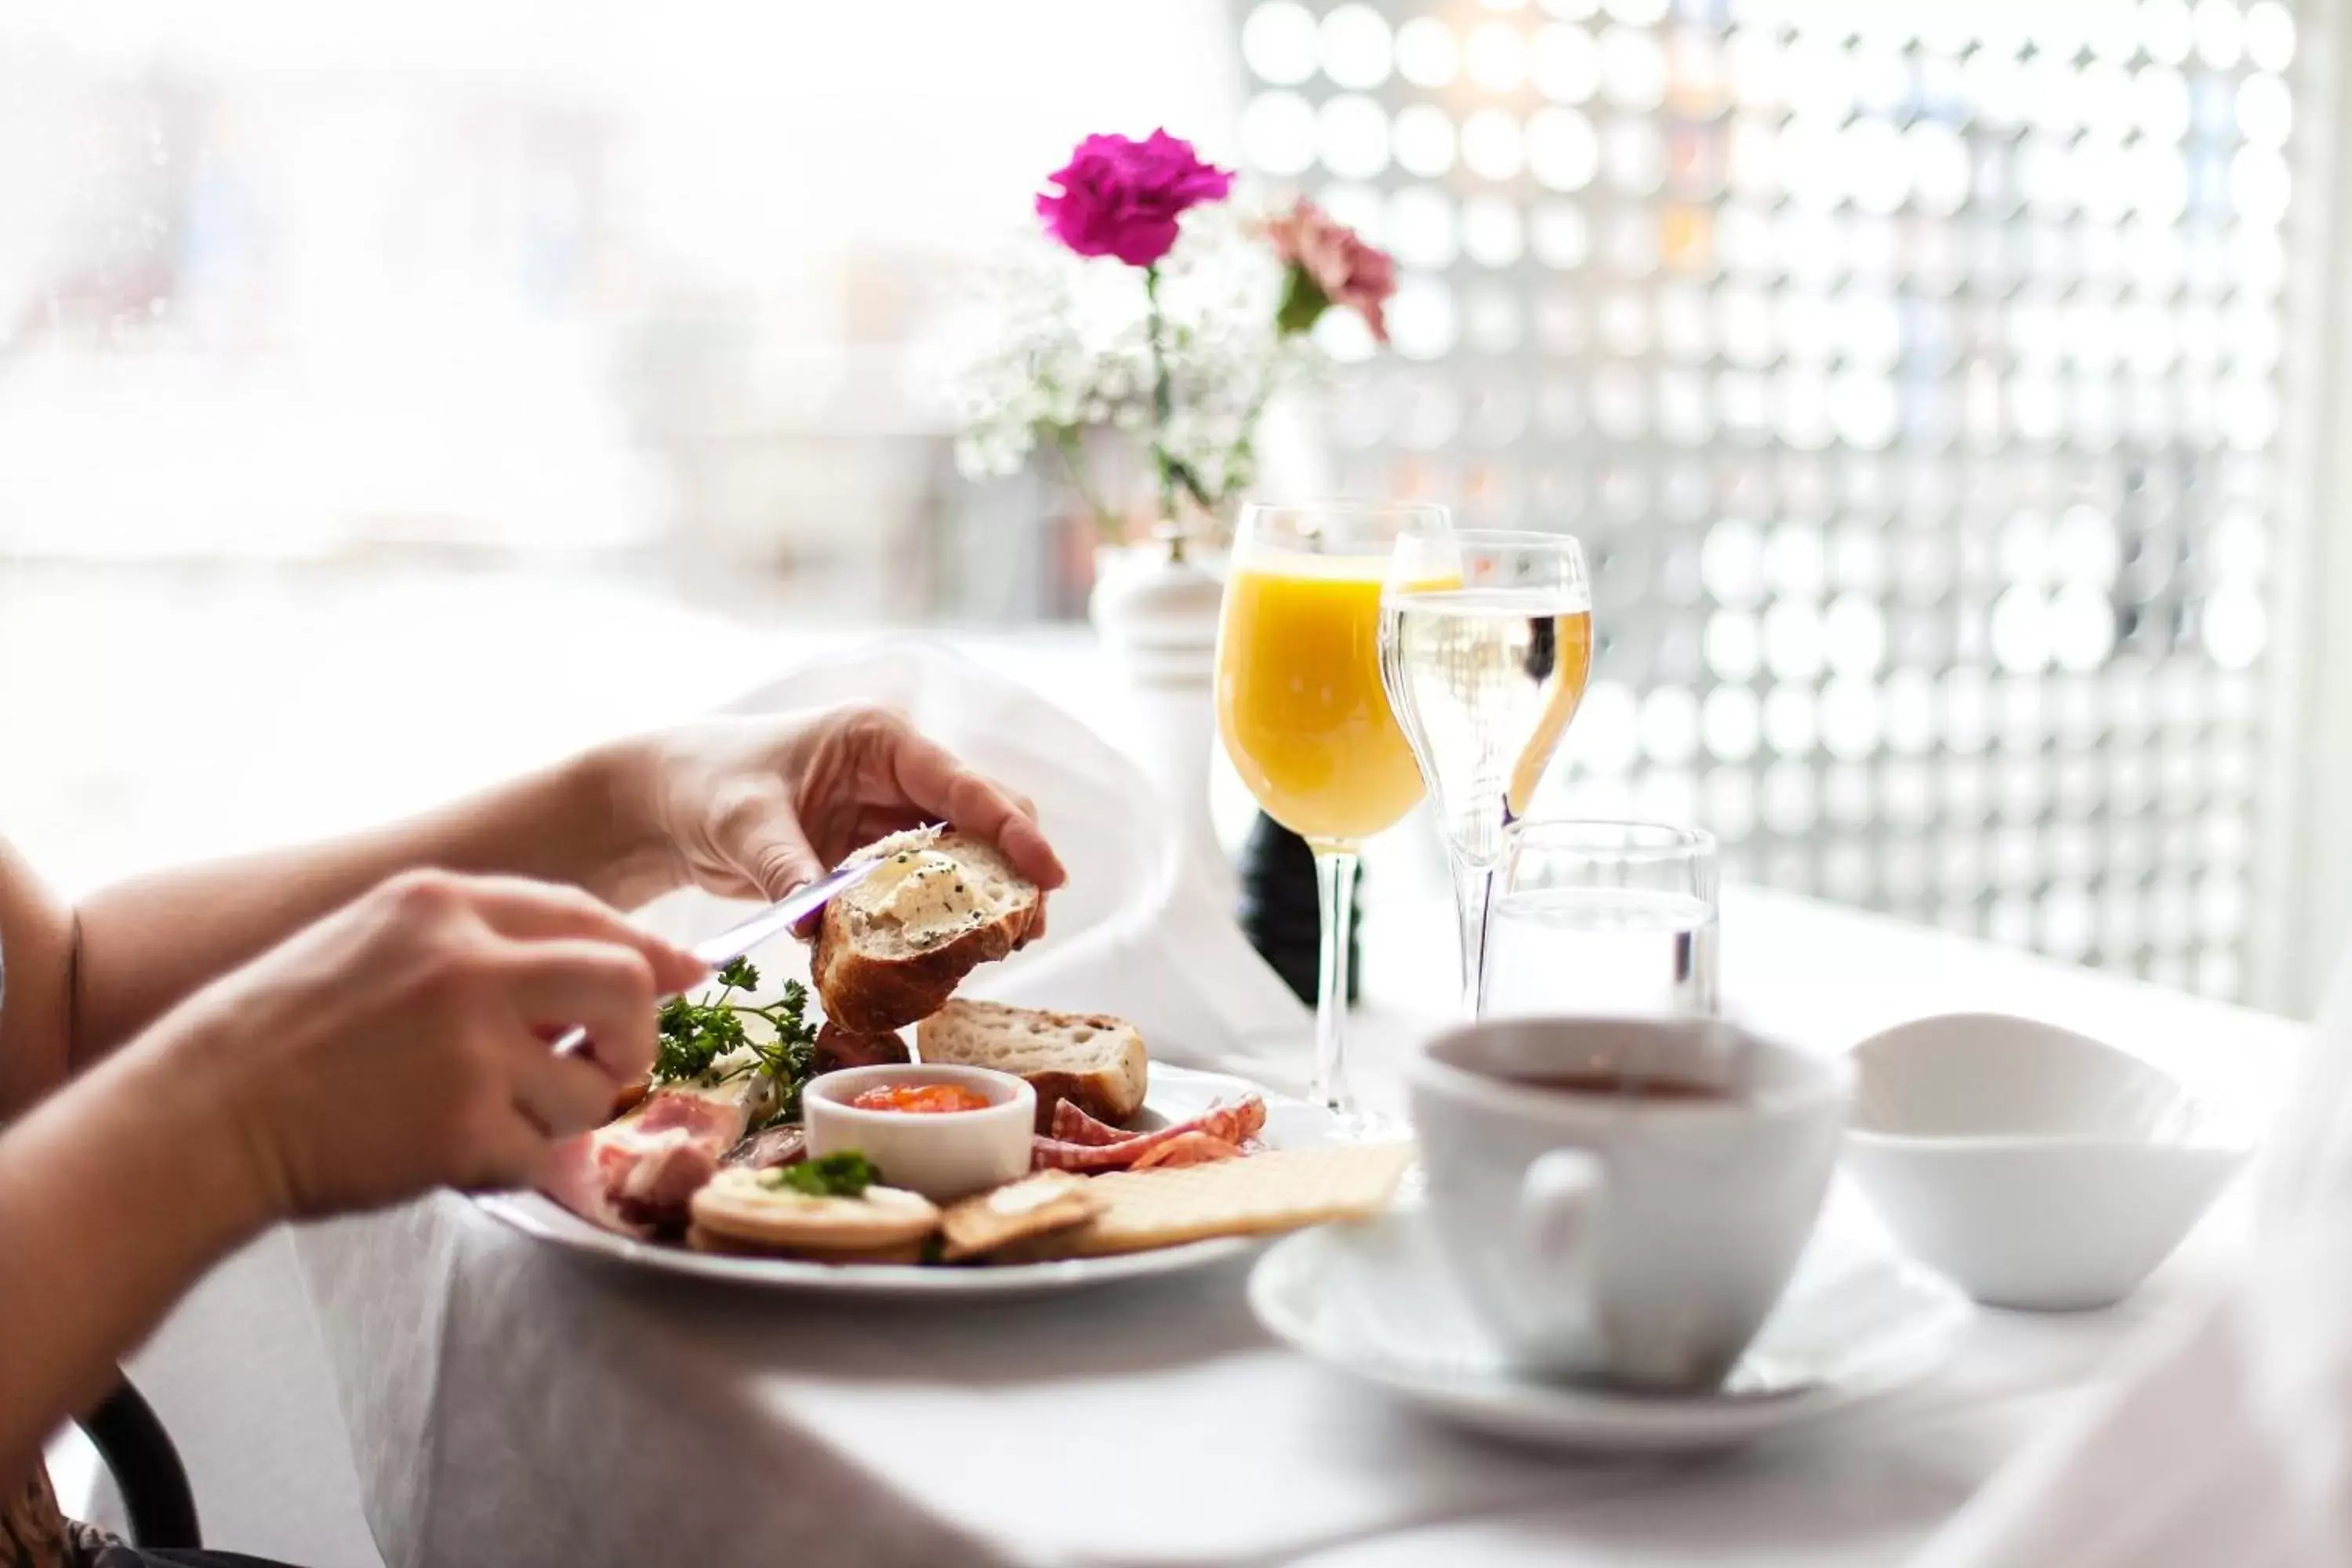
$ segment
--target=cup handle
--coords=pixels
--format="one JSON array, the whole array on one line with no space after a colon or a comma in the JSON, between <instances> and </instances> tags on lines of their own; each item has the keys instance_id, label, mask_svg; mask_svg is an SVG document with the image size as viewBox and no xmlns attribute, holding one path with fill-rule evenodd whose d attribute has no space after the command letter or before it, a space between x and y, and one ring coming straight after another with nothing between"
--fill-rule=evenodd
<instances>
[{"instance_id":1,"label":"cup handle","mask_svg":"<svg viewBox=\"0 0 2352 1568\"><path fill-rule=\"evenodd\" d=\"M1562 1149L1546 1152L1533 1163L1522 1176L1515 1218L1521 1247L1549 1270L1565 1270L1578 1264L1589 1244L1590 1215L1604 1184L1602 1162L1585 1151Z\"/></svg>"}]
</instances>

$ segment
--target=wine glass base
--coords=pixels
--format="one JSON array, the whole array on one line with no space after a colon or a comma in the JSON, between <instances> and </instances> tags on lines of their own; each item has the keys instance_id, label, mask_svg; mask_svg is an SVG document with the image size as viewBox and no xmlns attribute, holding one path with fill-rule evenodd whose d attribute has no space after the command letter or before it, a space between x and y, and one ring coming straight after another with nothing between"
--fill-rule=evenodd
<instances>
[{"instance_id":1,"label":"wine glass base","mask_svg":"<svg viewBox=\"0 0 2352 1568\"><path fill-rule=\"evenodd\" d=\"M1401 1115L1353 1106L1326 1105L1331 1119L1326 1129L1329 1142L1349 1144L1391 1142L1409 1140L1412 1136L1411 1126Z\"/></svg>"}]
</instances>

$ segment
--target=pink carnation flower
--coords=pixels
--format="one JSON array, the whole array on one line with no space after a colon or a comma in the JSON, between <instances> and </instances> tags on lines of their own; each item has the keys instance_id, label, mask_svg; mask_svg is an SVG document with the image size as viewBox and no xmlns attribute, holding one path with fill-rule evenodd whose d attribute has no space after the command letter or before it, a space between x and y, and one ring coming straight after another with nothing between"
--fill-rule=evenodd
<instances>
[{"instance_id":1,"label":"pink carnation flower","mask_svg":"<svg viewBox=\"0 0 2352 1568\"><path fill-rule=\"evenodd\" d=\"M1230 191L1234 174L1201 161L1191 144L1160 130L1140 143L1120 135L1090 135L1079 143L1067 165L1047 177L1059 191L1038 195L1035 208L1054 235L1075 253L1089 257L1110 255L1131 266L1148 267L1163 258L1177 239L1179 214L1200 203L1225 198Z\"/></svg>"},{"instance_id":2,"label":"pink carnation flower","mask_svg":"<svg viewBox=\"0 0 2352 1568\"><path fill-rule=\"evenodd\" d=\"M1267 220L1266 232L1281 260L1293 270L1292 282L1282 310L1281 320L1285 331L1306 331L1327 305L1335 304L1357 310L1380 342L1387 342L1383 306L1397 289L1393 258L1329 216L1311 201L1300 196L1290 211Z\"/></svg>"}]
</instances>

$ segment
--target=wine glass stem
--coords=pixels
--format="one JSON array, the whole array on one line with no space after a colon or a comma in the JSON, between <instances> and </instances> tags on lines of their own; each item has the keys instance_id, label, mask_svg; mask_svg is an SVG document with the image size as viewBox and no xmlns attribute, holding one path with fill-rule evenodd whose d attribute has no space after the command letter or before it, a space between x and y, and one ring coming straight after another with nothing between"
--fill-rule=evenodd
<instances>
[{"instance_id":1,"label":"wine glass stem","mask_svg":"<svg viewBox=\"0 0 2352 1568\"><path fill-rule=\"evenodd\" d=\"M1320 952L1314 1076L1310 1085L1310 1100L1342 1116L1355 1109L1345 1069L1345 1033L1347 1021L1350 936L1359 858L1354 852L1318 848L1314 854L1320 910Z\"/></svg>"},{"instance_id":2,"label":"wine glass stem","mask_svg":"<svg viewBox=\"0 0 2352 1568\"><path fill-rule=\"evenodd\" d=\"M1486 950L1496 870L1457 854L1450 856L1460 930L1460 949L1462 968L1461 1016L1474 1022L1483 1014L1485 1004Z\"/></svg>"}]
</instances>

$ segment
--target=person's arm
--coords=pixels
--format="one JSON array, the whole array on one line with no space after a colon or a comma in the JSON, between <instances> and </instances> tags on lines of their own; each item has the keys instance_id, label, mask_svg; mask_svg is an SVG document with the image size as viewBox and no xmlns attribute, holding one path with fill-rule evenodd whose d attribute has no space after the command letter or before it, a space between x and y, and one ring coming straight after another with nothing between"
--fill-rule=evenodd
<instances>
[{"instance_id":1,"label":"person's arm","mask_svg":"<svg viewBox=\"0 0 2352 1568\"><path fill-rule=\"evenodd\" d=\"M267 1196L236 1148L232 1125L189 1102L190 1083L135 1050L123 1052L0 1132L0 1489L20 1481L48 1432L68 1418L93 1408L111 1386L120 1359L151 1332L174 1300L215 1263L274 1217Z\"/></svg>"},{"instance_id":2,"label":"person's arm","mask_svg":"<svg viewBox=\"0 0 2352 1568\"><path fill-rule=\"evenodd\" d=\"M558 1136L604 1121L615 1086L652 1061L655 1002L701 975L699 963L633 929L612 910L690 879L720 893L779 898L863 843L919 820L943 819L992 840L1043 888L1065 878L1026 802L974 773L891 713L855 707L793 715L718 720L607 749L404 825L324 845L144 879L102 891L74 910L43 890L19 858L0 843L0 1487L31 1460L47 1432L103 1390L113 1366L211 1262L278 1215L336 1213L392 1202L439 1184L527 1184ZM559 1058L545 1048L548 1031L577 1022L596 1043L592 1058ZM451 877L451 870L499 870L536 879Z\"/></svg>"},{"instance_id":3,"label":"person's arm","mask_svg":"<svg viewBox=\"0 0 2352 1568\"><path fill-rule=\"evenodd\" d=\"M438 1186L523 1186L540 1178L556 1140L605 1121L616 1088L653 1061L656 998L693 983L705 970L580 891L516 879L421 872L393 879L196 993L110 1057L0 1131L0 1489L25 1473L47 1433L103 1394L118 1363L213 1263L277 1218L376 1207ZM561 1058L546 1048L547 1033L576 1020L591 1030L593 1054ZM16 1007L14 943L6 1011Z\"/></svg>"},{"instance_id":4,"label":"person's arm","mask_svg":"<svg viewBox=\"0 0 2352 1568\"><path fill-rule=\"evenodd\" d=\"M75 936L73 910L47 891L5 840L0 838L0 1127L6 1123L67 1077L72 1029L70 1003Z\"/></svg>"},{"instance_id":5,"label":"person's arm","mask_svg":"<svg viewBox=\"0 0 2352 1568\"><path fill-rule=\"evenodd\" d=\"M64 997L33 1004L45 1017L62 1014L64 1055L36 1050L49 1084L99 1058L212 976L238 964L397 871L420 867L520 876L583 888L613 906L627 909L690 880L725 895L779 899L871 839L924 820L943 820L993 841L1042 888L1058 887L1065 875L1025 800L971 770L890 711L852 706L788 714L716 719L614 744L405 823L324 844L141 878L92 894L64 924L61 952L55 911L34 921L48 933L32 962L67 973ZM6 1115L9 1065L0 1038L0 1116Z\"/></svg>"},{"instance_id":6,"label":"person's arm","mask_svg":"<svg viewBox=\"0 0 2352 1568\"><path fill-rule=\"evenodd\" d=\"M67 1047L58 1076L76 1071L122 1043L200 984L246 961L400 871L425 866L477 874L506 874L582 887L618 908L641 902L677 884L682 875L625 820L614 799L634 749L616 745L509 783L408 821L330 841L137 877L90 894L77 910L65 1005Z\"/></svg>"}]
</instances>

